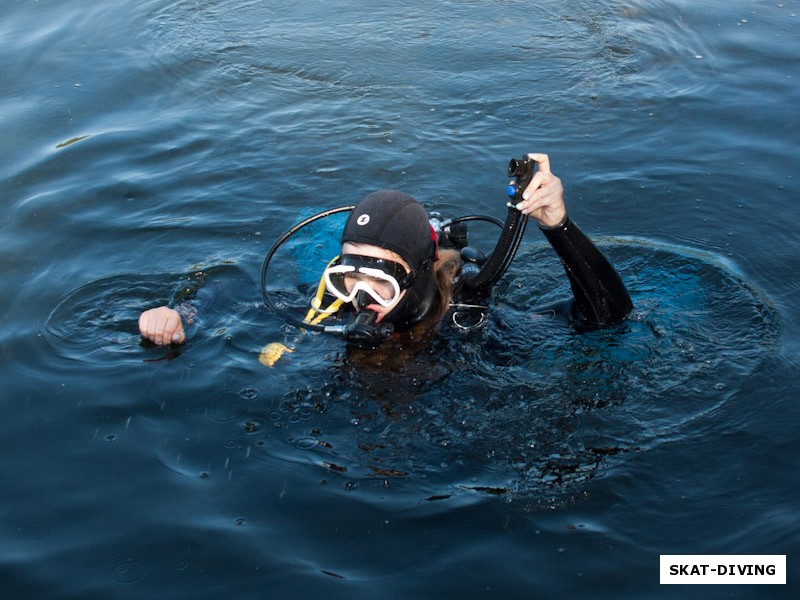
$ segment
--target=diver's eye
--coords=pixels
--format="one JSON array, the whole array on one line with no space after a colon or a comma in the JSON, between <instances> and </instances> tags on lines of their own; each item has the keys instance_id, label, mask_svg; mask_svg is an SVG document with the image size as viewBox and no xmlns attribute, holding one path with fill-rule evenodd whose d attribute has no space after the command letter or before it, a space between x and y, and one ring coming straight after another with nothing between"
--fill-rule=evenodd
<instances>
[{"instance_id":1,"label":"diver's eye","mask_svg":"<svg viewBox=\"0 0 800 600\"><path fill-rule=\"evenodd\" d=\"M388 282L384 280L359 273L349 273L344 276L344 282L347 293L351 293L358 282L363 282L379 296L385 300L391 299L394 295L395 291L392 285Z\"/></svg>"}]
</instances>

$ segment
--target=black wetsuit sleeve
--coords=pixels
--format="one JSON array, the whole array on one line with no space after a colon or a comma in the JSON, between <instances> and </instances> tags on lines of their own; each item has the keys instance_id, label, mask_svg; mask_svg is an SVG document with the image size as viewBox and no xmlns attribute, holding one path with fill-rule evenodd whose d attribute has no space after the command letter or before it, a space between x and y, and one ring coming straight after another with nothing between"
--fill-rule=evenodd
<instances>
[{"instance_id":1,"label":"black wetsuit sleeve","mask_svg":"<svg viewBox=\"0 0 800 600\"><path fill-rule=\"evenodd\" d=\"M185 286L178 290L169 306L178 312L181 318L187 337L194 337L201 325L204 316L206 316L211 308L219 304L220 296L224 296L224 289L221 295L220 285L215 281L208 284L204 281L199 282L192 282L192 285Z\"/></svg>"},{"instance_id":2,"label":"black wetsuit sleeve","mask_svg":"<svg viewBox=\"0 0 800 600\"><path fill-rule=\"evenodd\" d=\"M184 328L193 325L195 330L201 328L205 317L210 316L212 321L221 315L229 312L232 306L243 299L239 298L246 292L251 292L252 285L249 279L237 269L226 267L220 267L189 275L188 280L182 287L175 292L170 307L176 310L181 316Z\"/></svg>"},{"instance_id":3,"label":"black wetsuit sleeve","mask_svg":"<svg viewBox=\"0 0 800 600\"><path fill-rule=\"evenodd\" d=\"M627 290L619 275L601 252L567 216L562 223L553 228L541 228L545 236L558 255L567 273L575 300L574 308L578 311L577 317L589 326L603 326L621 321L632 311L633 305Z\"/></svg>"}]
</instances>

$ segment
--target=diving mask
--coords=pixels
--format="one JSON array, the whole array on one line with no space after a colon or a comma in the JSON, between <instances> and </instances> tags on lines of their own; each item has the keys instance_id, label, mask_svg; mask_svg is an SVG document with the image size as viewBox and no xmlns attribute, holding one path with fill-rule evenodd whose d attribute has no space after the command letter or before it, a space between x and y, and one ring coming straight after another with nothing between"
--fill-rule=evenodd
<instances>
[{"instance_id":1,"label":"diving mask","mask_svg":"<svg viewBox=\"0 0 800 600\"><path fill-rule=\"evenodd\" d=\"M336 297L346 302L351 302L359 296L359 292L363 292L378 304L386 308L390 307L396 303L403 291L411 285L414 277L414 272L408 273L403 265L395 261L372 257L350 254L344 254L338 263L327 268L324 273L325 282L328 290Z\"/></svg>"}]
</instances>

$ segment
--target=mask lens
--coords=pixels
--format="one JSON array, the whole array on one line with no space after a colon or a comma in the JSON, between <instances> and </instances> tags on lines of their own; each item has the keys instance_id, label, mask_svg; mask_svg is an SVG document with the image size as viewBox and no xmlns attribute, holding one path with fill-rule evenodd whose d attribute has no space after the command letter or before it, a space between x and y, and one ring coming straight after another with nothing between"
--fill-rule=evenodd
<instances>
[{"instance_id":1,"label":"mask lens","mask_svg":"<svg viewBox=\"0 0 800 600\"><path fill-rule=\"evenodd\" d=\"M359 291L365 292L377 303L385 307L389 307L396 302L402 292L397 275L405 276L405 269L398 263L386 260L355 255L344 255L340 264L328 268L325 272L325 277L328 290L338 298L348 302L353 301L356 297Z\"/></svg>"},{"instance_id":2,"label":"mask lens","mask_svg":"<svg viewBox=\"0 0 800 600\"><path fill-rule=\"evenodd\" d=\"M345 282L346 272L334 270L338 267L329 267L324 273L327 289L337 297L343 300L347 301L347 297L350 293L350 290Z\"/></svg>"},{"instance_id":3,"label":"mask lens","mask_svg":"<svg viewBox=\"0 0 800 600\"><path fill-rule=\"evenodd\" d=\"M369 295L376 295L384 301L390 302L394 301L395 289L390 282L385 279L363 274L358 272L344 274L344 284L349 296L351 294L360 281L369 291L370 289L373 293Z\"/></svg>"}]
</instances>

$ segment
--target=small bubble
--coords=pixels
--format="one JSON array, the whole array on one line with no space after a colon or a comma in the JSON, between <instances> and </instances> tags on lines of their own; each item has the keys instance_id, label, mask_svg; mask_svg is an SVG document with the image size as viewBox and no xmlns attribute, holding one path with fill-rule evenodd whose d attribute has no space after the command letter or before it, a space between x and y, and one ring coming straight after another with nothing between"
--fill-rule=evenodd
<instances>
[{"instance_id":1,"label":"small bubble","mask_svg":"<svg viewBox=\"0 0 800 600\"><path fill-rule=\"evenodd\" d=\"M312 438L305 437L295 440L293 439L287 440L296 447L300 449L305 450L311 449L317 446L317 442Z\"/></svg>"},{"instance_id":2,"label":"small bubble","mask_svg":"<svg viewBox=\"0 0 800 600\"><path fill-rule=\"evenodd\" d=\"M200 473L200 477L204 479L206 479L209 477L209 473L205 471L204 471Z\"/></svg>"},{"instance_id":3,"label":"small bubble","mask_svg":"<svg viewBox=\"0 0 800 600\"><path fill-rule=\"evenodd\" d=\"M357 483L353 481L348 481L343 486L345 490L351 491L357 488Z\"/></svg>"},{"instance_id":4,"label":"small bubble","mask_svg":"<svg viewBox=\"0 0 800 600\"><path fill-rule=\"evenodd\" d=\"M244 518L240 517L235 519L234 522L236 526L244 526L247 522L248 521Z\"/></svg>"},{"instance_id":5,"label":"small bubble","mask_svg":"<svg viewBox=\"0 0 800 600\"><path fill-rule=\"evenodd\" d=\"M109 443L112 443L117 441L117 436L113 434L110 434L106 436L105 441Z\"/></svg>"},{"instance_id":6,"label":"small bubble","mask_svg":"<svg viewBox=\"0 0 800 600\"><path fill-rule=\"evenodd\" d=\"M110 577L114 583L121 585L133 585L142 581L148 576L148 568L144 563L132 559L128 559L113 567L110 573Z\"/></svg>"},{"instance_id":7,"label":"small bubble","mask_svg":"<svg viewBox=\"0 0 800 600\"><path fill-rule=\"evenodd\" d=\"M243 388L239 393L239 397L246 400L253 400L259 397L260 394L259 391L253 388Z\"/></svg>"}]
</instances>

